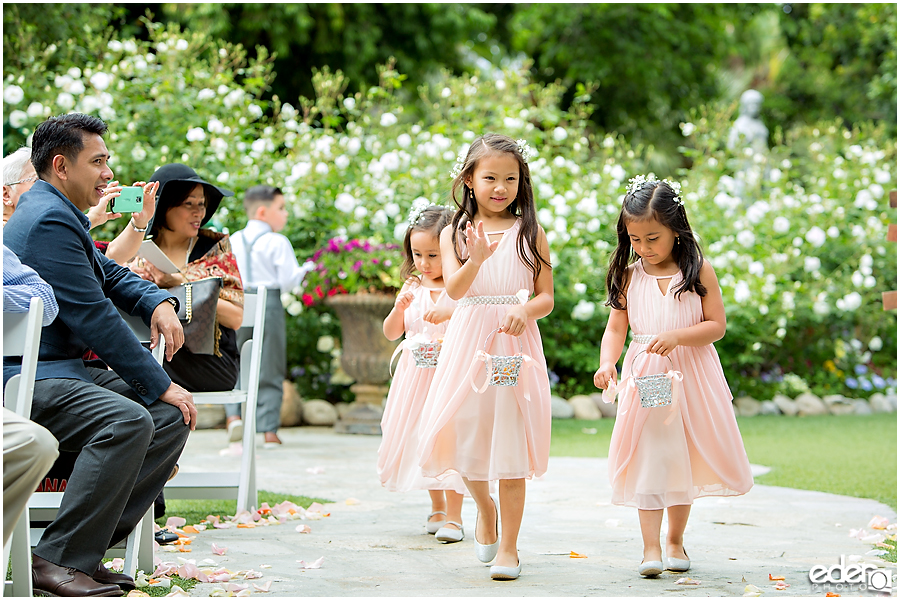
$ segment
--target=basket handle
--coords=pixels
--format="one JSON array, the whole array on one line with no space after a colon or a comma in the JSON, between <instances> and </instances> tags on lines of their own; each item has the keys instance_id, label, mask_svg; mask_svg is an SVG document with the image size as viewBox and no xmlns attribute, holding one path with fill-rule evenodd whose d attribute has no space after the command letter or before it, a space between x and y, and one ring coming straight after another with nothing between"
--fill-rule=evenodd
<instances>
[{"instance_id":1,"label":"basket handle","mask_svg":"<svg viewBox=\"0 0 900 600\"><path fill-rule=\"evenodd\" d=\"M483 347L483 351L487 354L488 342L492 336L499 332L500 328L498 328L491 331L486 338ZM520 350L520 354L524 353L523 345L521 340L521 336L515 336L519 343Z\"/></svg>"},{"instance_id":2,"label":"basket handle","mask_svg":"<svg viewBox=\"0 0 900 600\"><path fill-rule=\"evenodd\" d=\"M628 376L631 376L634 370L634 364L637 360L640 355L643 354L649 355L646 350L642 350L636 354L630 366ZM670 356L665 356L669 361L671 366L674 371L674 364ZM623 377L623 380L627 378L627 377Z\"/></svg>"}]
</instances>

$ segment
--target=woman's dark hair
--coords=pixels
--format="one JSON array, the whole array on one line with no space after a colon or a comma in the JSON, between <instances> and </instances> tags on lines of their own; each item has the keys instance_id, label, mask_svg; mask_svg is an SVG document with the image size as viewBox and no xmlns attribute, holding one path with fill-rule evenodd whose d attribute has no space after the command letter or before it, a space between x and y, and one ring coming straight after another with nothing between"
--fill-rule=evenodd
<instances>
[{"instance_id":1,"label":"woman's dark hair","mask_svg":"<svg viewBox=\"0 0 900 600\"><path fill-rule=\"evenodd\" d=\"M32 140L32 153L31 160L37 174L44 180L51 169L53 157L61 154L69 160L74 162L84 146L84 134L104 135L108 128L105 122L96 117L80 113L72 113L53 117L39 124L34 132Z\"/></svg>"},{"instance_id":2,"label":"woman's dark hair","mask_svg":"<svg viewBox=\"0 0 900 600\"><path fill-rule=\"evenodd\" d=\"M473 190L466 185L466 180L472 180L478 162L483 158L492 154L507 153L513 156L519 164L519 185L515 200L507 207L507 211L513 216L520 218L522 222L517 239L517 250L522 261L534 274L535 281L540 273L543 265L552 268L548 257L541 256L537 243L539 228L529 167L516 142L508 136L488 133L475 139L470 146L460 173L454 179L450 195L459 208L451 220L453 234L452 239L453 247L457 260L464 264L458 245L459 233L465 230L466 224L473 221L478 208ZM462 199L456 197L461 187ZM531 259L528 250L535 260Z\"/></svg>"},{"instance_id":3,"label":"woman's dark hair","mask_svg":"<svg viewBox=\"0 0 900 600\"><path fill-rule=\"evenodd\" d=\"M611 257L605 285L609 295L606 305L619 310L625 310L625 287L627 267L639 258L633 250L627 228L628 223L653 219L674 232L680 241L673 246L672 255L683 276L683 281L675 290L675 298L687 291L693 291L702 297L708 292L699 279L700 270L703 264L703 255L690 226L683 205L676 201L678 194L665 181L649 181L625 196L616 227L618 243Z\"/></svg>"},{"instance_id":4,"label":"woman's dark hair","mask_svg":"<svg viewBox=\"0 0 900 600\"><path fill-rule=\"evenodd\" d=\"M199 185L203 188L208 210L208 202L206 187L199 183L191 181L176 181L168 182L157 200L157 211L163 210L162 214L155 217L148 233L151 237L155 237L161 228L170 229L167 224L167 218L168 212L184 203L195 187Z\"/></svg>"},{"instance_id":5,"label":"woman's dark hair","mask_svg":"<svg viewBox=\"0 0 900 600\"><path fill-rule=\"evenodd\" d=\"M450 222L452 211L448 208L440 206L427 206L420 214L416 222L408 227L403 243L402 248L404 259L400 269L401 279L405 281L410 279L414 274L416 270L412 254L411 241L412 234L418 232L426 232L439 239L442 231ZM419 278L413 278L417 283Z\"/></svg>"}]
</instances>

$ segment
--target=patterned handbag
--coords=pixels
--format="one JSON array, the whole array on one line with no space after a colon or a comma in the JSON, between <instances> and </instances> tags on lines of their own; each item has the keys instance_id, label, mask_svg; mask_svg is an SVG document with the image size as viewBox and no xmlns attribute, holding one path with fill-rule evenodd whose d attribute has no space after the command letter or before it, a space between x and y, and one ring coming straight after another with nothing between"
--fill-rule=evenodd
<instances>
[{"instance_id":1,"label":"patterned handbag","mask_svg":"<svg viewBox=\"0 0 900 600\"><path fill-rule=\"evenodd\" d=\"M197 354L207 354L211 355L215 353L217 332L216 309L220 291L223 285L223 277L209 277L180 285L167 290L179 300L179 309L177 315L183 326L184 336L184 347L191 352Z\"/></svg>"},{"instance_id":2,"label":"patterned handbag","mask_svg":"<svg viewBox=\"0 0 900 600\"><path fill-rule=\"evenodd\" d=\"M489 385L496 386L518 386L519 374L525 359L521 338L517 337L519 345L519 353L511 356L497 355L493 355L487 354L488 342L499 330L499 328L490 332L486 338L482 352L485 357L485 367Z\"/></svg>"}]
</instances>

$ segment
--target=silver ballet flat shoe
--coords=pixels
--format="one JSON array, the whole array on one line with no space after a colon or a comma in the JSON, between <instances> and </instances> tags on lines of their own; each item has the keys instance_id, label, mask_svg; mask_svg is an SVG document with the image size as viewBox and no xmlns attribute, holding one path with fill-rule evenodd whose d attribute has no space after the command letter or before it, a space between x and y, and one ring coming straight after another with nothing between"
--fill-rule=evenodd
<instances>
[{"instance_id":1,"label":"silver ballet flat shoe","mask_svg":"<svg viewBox=\"0 0 900 600\"><path fill-rule=\"evenodd\" d=\"M639 567L638 571L641 576L646 577L655 577L661 574L663 570L663 565L662 561L644 561Z\"/></svg>"},{"instance_id":2,"label":"silver ballet flat shoe","mask_svg":"<svg viewBox=\"0 0 900 600\"><path fill-rule=\"evenodd\" d=\"M464 532L461 524L453 521L447 521L444 526L437 530L435 537L436 539L443 542L448 543L461 542L464 538ZM459 529L454 529L446 527L446 525L456 525Z\"/></svg>"},{"instance_id":3,"label":"silver ballet flat shoe","mask_svg":"<svg viewBox=\"0 0 900 600\"><path fill-rule=\"evenodd\" d=\"M689 570L691 565L690 559L682 559L665 557L665 568L670 571L677 572L684 572ZM686 552L685 550L685 556L688 556Z\"/></svg>"},{"instance_id":4,"label":"silver ballet flat shoe","mask_svg":"<svg viewBox=\"0 0 900 600\"><path fill-rule=\"evenodd\" d=\"M507 567L494 565L490 567L490 575L492 580L514 580L519 577L521 570L521 562L514 567Z\"/></svg>"},{"instance_id":5,"label":"silver ballet flat shoe","mask_svg":"<svg viewBox=\"0 0 900 600\"><path fill-rule=\"evenodd\" d=\"M446 511L436 511L431 513L428 517L426 521L426 529L427 533L433 535L448 522L445 520L432 522L430 519L436 515L443 515L446 517Z\"/></svg>"},{"instance_id":6,"label":"silver ballet flat shoe","mask_svg":"<svg viewBox=\"0 0 900 600\"><path fill-rule=\"evenodd\" d=\"M479 561L486 563L493 561L497 554L499 547L499 509L497 505L497 501L491 497L495 507L495 531L497 534L497 540L492 544L487 545L477 542L477 516L476 521L475 548L475 554Z\"/></svg>"}]
</instances>

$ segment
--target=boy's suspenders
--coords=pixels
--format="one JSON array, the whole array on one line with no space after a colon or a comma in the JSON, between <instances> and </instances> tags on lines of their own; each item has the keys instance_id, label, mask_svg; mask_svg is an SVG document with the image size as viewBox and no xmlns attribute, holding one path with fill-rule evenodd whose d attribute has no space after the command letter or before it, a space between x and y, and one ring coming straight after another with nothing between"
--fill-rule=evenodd
<instances>
[{"instance_id":1,"label":"boy's suspenders","mask_svg":"<svg viewBox=\"0 0 900 600\"><path fill-rule=\"evenodd\" d=\"M241 231L240 233L245 246L245 255L247 267L247 283L253 281L252 272L252 248L258 240L269 232L264 232L260 234L248 244L245 236L245 232Z\"/></svg>"}]
</instances>

